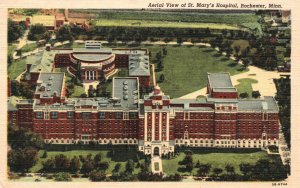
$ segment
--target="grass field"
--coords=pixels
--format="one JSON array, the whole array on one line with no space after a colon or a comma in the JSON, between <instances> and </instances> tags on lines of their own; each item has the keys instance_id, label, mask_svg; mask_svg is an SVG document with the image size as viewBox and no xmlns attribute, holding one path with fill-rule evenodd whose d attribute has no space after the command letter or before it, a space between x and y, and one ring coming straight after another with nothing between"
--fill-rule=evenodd
<instances>
[{"instance_id":1,"label":"grass field","mask_svg":"<svg viewBox=\"0 0 300 188\"><path fill-rule=\"evenodd\" d=\"M125 27L150 27L171 28L208 28L208 27L212 29L220 29L237 30L241 28L237 26L220 23L199 23L193 22L195 23L184 22L164 21L160 21L140 20L132 20L112 19L98 19L96 22L96 26L104 26Z\"/></svg>"},{"instance_id":2,"label":"grass field","mask_svg":"<svg viewBox=\"0 0 300 188\"><path fill-rule=\"evenodd\" d=\"M26 52L32 51L36 49L37 47L38 49L38 45L35 43L30 43L32 44L27 44L22 47L21 50L23 53Z\"/></svg>"},{"instance_id":3,"label":"grass field","mask_svg":"<svg viewBox=\"0 0 300 188\"><path fill-rule=\"evenodd\" d=\"M235 170L236 173L241 174L240 170L239 169L239 164L244 163L248 163L253 164L258 160L264 158L268 158L271 156L268 156L267 152L263 151L260 151L256 152L250 152L246 153L242 152L243 153L233 152L196 152L192 155L193 159L193 163L196 164L199 159L200 164L201 163L208 163L212 165L212 169L217 167L223 169L223 173L225 171L224 169L226 165L226 164L230 164L234 166ZM176 170L180 167L185 167L180 165L179 166L178 162L183 160L185 155L182 151L176 158L168 160L164 159L163 162L163 171L167 174L181 173L182 174L189 174L186 172L179 172ZM192 173L196 174L197 172L197 168L194 168L192 172Z\"/></svg>"},{"instance_id":4,"label":"grass field","mask_svg":"<svg viewBox=\"0 0 300 188\"><path fill-rule=\"evenodd\" d=\"M82 93L83 95L85 93L84 88L83 86L74 85L74 91L71 96L72 97L80 97Z\"/></svg>"},{"instance_id":5,"label":"grass field","mask_svg":"<svg viewBox=\"0 0 300 188\"><path fill-rule=\"evenodd\" d=\"M107 171L106 172L107 174L111 174L116 164L120 162L121 166L120 172L124 171L125 170L126 162L130 159L134 160L136 157L137 152L134 150L130 150L126 151L122 150L122 151L115 150L115 154L112 158L108 155L109 151L107 150L103 150L99 151L95 150L75 150L63 152L57 151L48 151L47 154L47 158L41 158L44 152L45 151L41 150L39 152L39 160L37 164L30 169L31 172L37 172L42 169L42 161L46 161L48 159L53 158L58 154L63 154L69 158L70 159L76 156L82 155L83 156L88 156L86 155L91 154L94 156L99 153L101 153L102 157L102 161L106 161L109 163L109 167ZM134 168L134 174L137 174L140 170L139 168ZM141 158L140 163L142 163L145 161Z\"/></svg>"},{"instance_id":6,"label":"grass field","mask_svg":"<svg viewBox=\"0 0 300 188\"><path fill-rule=\"evenodd\" d=\"M219 23L226 24L237 25L252 29L258 28L258 30L261 30L260 24L256 21L259 19L259 16L252 13L241 13L223 12L217 11L213 12L205 12L200 10L194 11L166 11L162 10L158 11L146 10L141 11L139 10L100 10L102 11L94 10L84 10L80 9L74 10L74 9L69 12L78 12L92 14L92 17L98 19L104 19L127 20L142 20L161 21L184 22L212 23Z\"/></svg>"},{"instance_id":7,"label":"grass field","mask_svg":"<svg viewBox=\"0 0 300 188\"><path fill-rule=\"evenodd\" d=\"M200 89L206 86L207 82L207 72L228 72L232 75L239 74L248 70L243 70L241 65L235 63L231 60L229 60L222 56L217 55L217 52L210 48L188 47L183 46L177 47L167 46L168 54L163 61L164 67L163 71L157 72L156 77L157 81L162 73L165 77L165 81L159 84L162 89L166 94L171 96L172 98L176 98L182 96ZM155 51L151 47L149 49Z\"/></svg>"},{"instance_id":8,"label":"grass field","mask_svg":"<svg viewBox=\"0 0 300 188\"><path fill-rule=\"evenodd\" d=\"M9 67L8 65L8 74L11 80L12 79L16 79L21 73L25 71L26 67L26 58L20 58L22 59L15 60L14 59L12 63Z\"/></svg>"},{"instance_id":9,"label":"grass field","mask_svg":"<svg viewBox=\"0 0 300 188\"><path fill-rule=\"evenodd\" d=\"M248 96L251 96L253 90L252 86L253 85L251 84L258 83L258 81L254 79L248 78L243 78L245 79L240 79L238 80L239 84L237 85L236 86L237 90L239 94L245 92L246 92L250 95Z\"/></svg>"}]
</instances>

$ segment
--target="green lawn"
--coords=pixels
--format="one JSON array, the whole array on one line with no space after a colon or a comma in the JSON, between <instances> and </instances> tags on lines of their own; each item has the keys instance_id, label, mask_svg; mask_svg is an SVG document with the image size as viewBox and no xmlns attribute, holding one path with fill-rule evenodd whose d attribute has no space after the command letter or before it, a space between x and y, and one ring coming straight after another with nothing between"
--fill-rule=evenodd
<instances>
[{"instance_id":1,"label":"green lawn","mask_svg":"<svg viewBox=\"0 0 300 188\"><path fill-rule=\"evenodd\" d=\"M230 164L234 166L235 170L235 172L240 174L241 173L239 169L239 164L244 163L248 163L253 164L258 160L264 158L270 158L270 156L268 156L267 152L263 151L251 152L250 151L246 153L244 152L239 153L237 152L208 152L202 151L204 152L194 152L192 156L193 158L193 162L195 165L199 159L200 164L201 163L207 163L211 164L212 168L212 169L217 167L223 169L223 173L225 171L224 169L226 165L226 164ZM179 172L176 170L180 167L185 167L180 165L179 166L178 162L183 160L185 155L182 151L178 156L174 158L169 160L165 159L163 161L163 171L167 174L181 173L182 174L189 174L186 172ZM192 173L196 174L198 169L194 167Z\"/></svg>"},{"instance_id":2,"label":"green lawn","mask_svg":"<svg viewBox=\"0 0 300 188\"><path fill-rule=\"evenodd\" d=\"M73 9L69 12L86 12L90 14L98 19L108 19L131 20L145 20L160 21L187 22L215 23L231 24L244 26L253 29L260 26L258 22L259 16L254 13L224 13L216 12L218 11L212 12L205 12L200 10L194 11L187 11L179 10L181 11L171 10L173 11L163 10L158 11L146 10L103 10L102 11L92 10Z\"/></svg>"},{"instance_id":3,"label":"green lawn","mask_svg":"<svg viewBox=\"0 0 300 188\"><path fill-rule=\"evenodd\" d=\"M26 67L26 58L20 58L22 59L15 60L14 59L12 63L9 67L8 65L8 74L11 80L12 79L16 79L21 73L25 71Z\"/></svg>"},{"instance_id":4,"label":"green lawn","mask_svg":"<svg viewBox=\"0 0 300 188\"><path fill-rule=\"evenodd\" d=\"M258 81L254 79L248 78L243 78L245 79L240 79L238 80L239 84L237 85L236 86L237 90L239 94L245 92L246 92L250 95L248 96L251 96L253 90L252 86L253 85L251 84L258 83Z\"/></svg>"},{"instance_id":5,"label":"green lawn","mask_svg":"<svg viewBox=\"0 0 300 188\"><path fill-rule=\"evenodd\" d=\"M37 47L38 49L38 47L37 43L30 43L32 44L27 44L22 47L21 50L23 53L26 52L32 51L36 49Z\"/></svg>"},{"instance_id":6,"label":"green lawn","mask_svg":"<svg viewBox=\"0 0 300 188\"><path fill-rule=\"evenodd\" d=\"M141 20L133 20L113 19L98 19L100 20L96 20L96 26L104 26L125 27L153 27L174 28L208 28L208 27L212 29L220 29L237 30L241 28L239 27L234 25L230 25L221 23L207 23L187 22L183 22L165 21L161 21Z\"/></svg>"},{"instance_id":7,"label":"green lawn","mask_svg":"<svg viewBox=\"0 0 300 188\"><path fill-rule=\"evenodd\" d=\"M164 82L160 83L159 84L165 94L169 95L173 98L177 98L200 89L206 87L207 81L207 72L215 73L218 72L228 72L232 75L239 74L248 70L243 70L241 65L235 63L231 60L226 59L224 56L219 56L216 51L215 51L210 48L188 47L184 46L179 47L171 46L167 46L168 54L163 61L164 67L163 71L156 72L156 80L158 80L161 74L164 74L165 78ZM154 58L156 53L153 53L156 50L152 48L161 48L156 46L148 48L153 51L151 56Z\"/></svg>"},{"instance_id":8,"label":"green lawn","mask_svg":"<svg viewBox=\"0 0 300 188\"><path fill-rule=\"evenodd\" d=\"M135 167L137 162L136 160L136 156L137 152L134 150L115 150L115 154L112 156L109 155L109 150L103 150L99 151L95 150L75 150L62 152L60 151L48 151L47 154L48 155L46 159L41 157L45 151L41 150L39 152L39 160L37 164L30 169L31 172L37 172L42 169L42 161L44 161L52 157L54 158L56 154L62 154L66 155L69 159L73 158L75 156L80 156L78 155L87 156L88 154L92 154L94 156L99 153L101 153L102 157L102 161L106 161L109 162L109 167L107 171L106 172L107 174L111 174L116 164L120 162L121 166L120 172L124 171L125 170L126 162L130 159L131 159L135 161ZM136 174L139 173L140 169L141 168L134 168L134 172L132 173ZM142 163L144 162L144 159L140 159L139 162Z\"/></svg>"},{"instance_id":9,"label":"green lawn","mask_svg":"<svg viewBox=\"0 0 300 188\"><path fill-rule=\"evenodd\" d=\"M74 85L74 91L71 96L71 98L74 97L80 97L82 93L83 95L85 93L84 88L83 86Z\"/></svg>"}]
</instances>

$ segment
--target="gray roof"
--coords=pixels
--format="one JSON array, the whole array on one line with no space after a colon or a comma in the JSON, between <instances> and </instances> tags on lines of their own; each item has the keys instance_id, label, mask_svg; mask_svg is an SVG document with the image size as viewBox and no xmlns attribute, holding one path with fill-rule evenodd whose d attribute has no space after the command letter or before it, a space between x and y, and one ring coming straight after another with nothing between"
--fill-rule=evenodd
<instances>
[{"instance_id":1,"label":"gray roof","mask_svg":"<svg viewBox=\"0 0 300 188\"><path fill-rule=\"evenodd\" d=\"M238 99L234 98L217 98L207 97L207 101L209 102L220 103L237 103L238 101Z\"/></svg>"},{"instance_id":2,"label":"gray roof","mask_svg":"<svg viewBox=\"0 0 300 188\"><path fill-rule=\"evenodd\" d=\"M93 48L73 48L73 53L84 53L88 52L99 53L112 53L112 49L110 48L97 48L99 49Z\"/></svg>"},{"instance_id":3,"label":"gray roof","mask_svg":"<svg viewBox=\"0 0 300 188\"><path fill-rule=\"evenodd\" d=\"M55 92L57 96L61 96L61 93L64 80L64 73L47 73L43 72L41 73L40 74L37 83L35 94L40 94L40 98L48 98L52 97Z\"/></svg>"},{"instance_id":4,"label":"gray roof","mask_svg":"<svg viewBox=\"0 0 300 188\"><path fill-rule=\"evenodd\" d=\"M150 76L149 55L129 55L129 67L128 65L129 72L129 76Z\"/></svg>"},{"instance_id":5,"label":"gray roof","mask_svg":"<svg viewBox=\"0 0 300 188\"><path fill-rule=\"evenodd\" d=\"M98 105L98 101L92 98L81 98L83 99L78 99L76 102L75 106L93 106L97 107Z\"/></svg>"},{"instance_id":6,"label":"gray roof","mask_svg":"<svg viewBox=\"0 0 300 188\"><path fill-rule=\"evenodd\" d=\"M110 54L102 54L98 53L88 54L78 54L74 53L73 55L76 59L84 61L102 61L109 58L112 55Z\"/></svg>"},{"instance_id":7,"label":"gray roof","mask_svg":"<svg viewBox=\"0 0 300 188\"><path fill-rule=\"evenodd\" d=\"M139 91L138 82L137 78L118 78L114 77L113 80L113 98L116 99L120 100L122 107L132 108L136 108L138 107L139 95Z\"/></svg>"},{"instance_id":8,"label":"gray roof","mask_svg":"<svg viewBox=\"0 0 300 188\"><path fill-rule=\"evenodd\" d=\"M233 86L230 78L230 74L228 73L208 73L208 80L211 87L212 88L232 88Z\"/></svg>"},{"instance_id":9,"label":"gray roof","mask_svg":"<svg viewBox=\"0 0 300 188\"><path fill-rule=\"evenodd\" d=\"M279 110L276 102L274 98L269 96L267 96L263 98L265 99L239 99L238 102L238 111L271 111L278 112L278 110Z\"/></svg>"},{"instance_id":10,"label":"gray roof","mask_svg":"<svg viewBox=\"0 0 300 188\"><path fill-rule=\"evenodd\" d=\"M43 52L40 52L32 56L28 56L26 60L27 65L28 64L31 64L30 71L31 72L51 72L53 67L54 59L56 52L54 51L48 51L44 50Z\"/></svg>"},{"instance_id":11,"label":"gray roof","mask_svg":"<svg viewBox=\"0 0 300 188\"><path fill-rule=\"evenodd\" d=\"M112 52L116 54L135 54L146 55L147 53L147 49L129 49L131 48L126 49L118 48L114 48L116 49L112 49Z\"/></svg>"},{"instance_id":12,"label":"gray roof","mask_svg":"<svg viewBox=\"0 0 300 188\"><path fill-rule=\"evenodd\" d=\"M236 92L236 88L214 88L213 91L216 92Z\"/></svg>"},{"instance_id":13,"label":"gray roof","mask_svg":"<svg viewBox=\"0 0 300 188\"><path fill-rule=\"evenodd\" d=\"M183 107L170 107L173 109L179 109L191 111L213 111L214 109L210 107L190 107L190 104L206 104L210 103L205 100L207 99L202 99L198 100L194 99L172 99L170 103L173 104L183 104Z\"/></svg>"}]
</instances>

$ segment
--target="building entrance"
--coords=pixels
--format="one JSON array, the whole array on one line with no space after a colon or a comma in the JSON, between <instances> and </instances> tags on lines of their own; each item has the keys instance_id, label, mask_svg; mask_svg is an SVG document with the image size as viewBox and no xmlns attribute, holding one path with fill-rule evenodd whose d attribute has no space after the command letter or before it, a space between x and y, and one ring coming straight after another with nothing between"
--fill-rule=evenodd
<instances>
[{"instance_id":1,"label":"building entrance","mask_svg":"<svg viewBox=\"0 0 300 188\"><path fill-rule=\"evenodd\" d=\"M154 156L159 156L159 147L155 147L154 150Z\"/></svg>"}]
</instances>

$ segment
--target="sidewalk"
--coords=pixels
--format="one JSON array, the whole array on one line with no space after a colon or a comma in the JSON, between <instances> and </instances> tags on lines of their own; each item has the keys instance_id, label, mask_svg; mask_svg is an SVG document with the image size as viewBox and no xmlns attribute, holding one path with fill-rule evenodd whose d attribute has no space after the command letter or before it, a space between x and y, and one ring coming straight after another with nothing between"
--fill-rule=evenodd
<instances>
[{"instance_id":1,"label":"sidewalk","mask_svg":"<svg viewBox=\"0 0 300 188\"><path fill-rule=\"evenodd\" d=\"M163 172L162 167L162 161L160 157L158 156L154 156L151 160L151 168L153 173L161 173ZM158 163L158 169L155 169L155 163Z\"/></svg>"}]
</instances>

